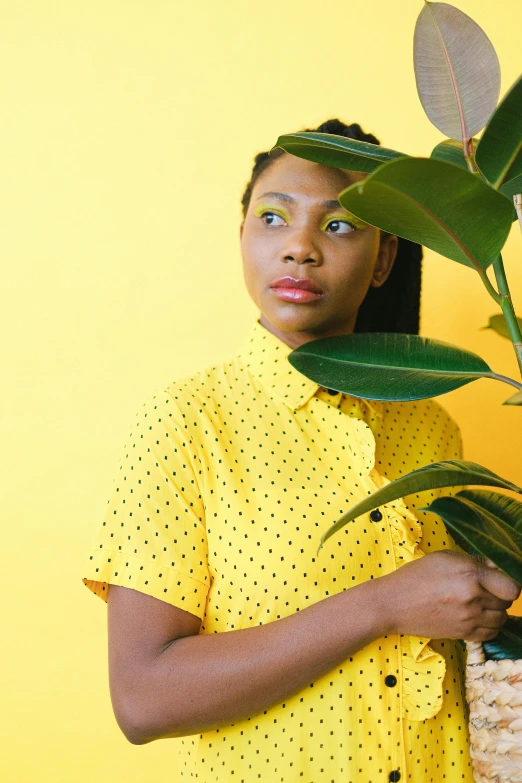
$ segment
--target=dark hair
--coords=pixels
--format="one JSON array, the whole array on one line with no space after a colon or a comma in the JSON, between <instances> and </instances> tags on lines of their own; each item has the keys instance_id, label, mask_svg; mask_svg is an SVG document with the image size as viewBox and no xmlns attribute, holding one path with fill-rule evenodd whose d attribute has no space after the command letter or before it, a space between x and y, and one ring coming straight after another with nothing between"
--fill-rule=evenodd
<instances>
[{"instance_id":1,"label":"dark hair","mask_svg":"<svg viewBox=\"0 0 522 783\"><path fill-rule=\"evenodd\" d=\"M356 332L397 332L411 334L419 334L422 246L399 236L397 255L391 272L385 283L380 288L370 287L359 309L354 330ZM250 202L253 188L262 173L277 159L287 153L279 147L267 152L262 152L256 155L250 180L245 189L242 199L243 216L245 216ZM348 126L337 119L331 119L317 127L314 132L328 133L380 145L379 140L371 134L364 133L359 124L355 123Z\"/></svg>"}]
</instances>

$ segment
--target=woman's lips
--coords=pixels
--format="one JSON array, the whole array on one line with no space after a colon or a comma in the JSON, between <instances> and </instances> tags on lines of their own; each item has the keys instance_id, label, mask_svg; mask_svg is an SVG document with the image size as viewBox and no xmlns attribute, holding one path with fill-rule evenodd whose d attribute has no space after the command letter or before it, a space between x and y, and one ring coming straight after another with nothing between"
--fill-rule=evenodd
<instances>
[{"instance_id":1,"label":"woman's lips","mask_svg":"<svg viewBox=\"0 0 522 783\"><path fill-rule=\"evenodd\" d=\"M286 301L298 303L305 303L321 299L323 295L305 289L276 287L271 289L277 297Z\"/></svg>"}]
</instances>

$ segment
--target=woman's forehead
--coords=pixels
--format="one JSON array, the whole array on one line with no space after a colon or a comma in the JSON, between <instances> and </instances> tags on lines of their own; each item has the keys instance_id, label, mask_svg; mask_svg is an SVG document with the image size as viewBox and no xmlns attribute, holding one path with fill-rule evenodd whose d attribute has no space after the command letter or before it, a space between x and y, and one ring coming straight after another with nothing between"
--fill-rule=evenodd
<instances>
[{"instance_id":1,"label":"woman's forehead","mask_svg":"<svg viewBox=\"0 0 522 783\"><path fill-rule=\"evenodd\" d=\"M336 198L339 192L354 182L364 178L364 173L356 172L329 167L288 154L284 154L273 162L262 174L257 181L253 190L253 198L257 199L265 193L278 192L328 198Z\"/></svg>"}]
</instances>

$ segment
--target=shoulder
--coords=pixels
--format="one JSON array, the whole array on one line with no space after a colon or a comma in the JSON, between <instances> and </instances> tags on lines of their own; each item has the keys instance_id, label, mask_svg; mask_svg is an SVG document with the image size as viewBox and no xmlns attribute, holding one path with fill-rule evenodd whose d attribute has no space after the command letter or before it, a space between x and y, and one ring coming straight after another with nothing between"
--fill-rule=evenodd
<instances>
[{"instance_id":1,"label":"shoulder","mask_svg":"<svg viewBox=\"0 0 522 783\"><path fill-rule=\"evenodd\" d=\"M234 357L204 368L188 376L176 379L169 383L165 390L177 403L181 407L189 406L199 401L207 404L212 401L221 402L227 399L233 392L240 394L248 384L248 375L238 357Z\"/></svg>"},{"instance_id":2,"label":"shoulder","mask_svg":"<svg viewBox=\"0 0 522 783\"><path fill-rule=\"evenodd\" d=\"M142 402L141 411L142 415L166 416L171 419L182 421L202 417L214 416L225 404L229 404L233 398L245 399L249 396L246 391L252 383L249 374L237 356L206 367L194 373L172 380L167 385L153 389Z\"/></svg>"}]
</instances>

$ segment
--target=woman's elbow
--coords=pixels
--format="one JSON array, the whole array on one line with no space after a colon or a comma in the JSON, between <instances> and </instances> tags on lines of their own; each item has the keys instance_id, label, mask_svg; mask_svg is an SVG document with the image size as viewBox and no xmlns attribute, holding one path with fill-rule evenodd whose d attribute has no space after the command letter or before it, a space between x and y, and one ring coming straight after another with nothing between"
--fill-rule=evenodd
<instances>
[{"instance_id":1,"label":"woman's elbow","mask_svg":"<svg viewBox=\"0 0 522 783\"><path fill-rule=\"evenodd\" d=\"M134 745L144 745L159 739L184 737L196 733L192 727L178 725L171 715L168 725L163 725L156 715L151 715L147 706L128 698L112 698L113 710L118 725L128 742Z\"/></svg>"},{"instance_id":2,"label":"woman's elbow","mask_svg":"<svg viewBox=\"0 0 522 783\"><path fill-rule=\"evenodd\" d=\"M115 714L116 720L119 727L128 742L134 745L142 745L147 744L165 736L160 732L154 731L154 729L141 720L139 715L133 716L128 715L124 718Z\"/></svg>"},{"instance_id":3,"label":"woman's elbow","mask_svg":"<svg viewBox=\"0 0 522 783\"><path fill-rule=\"evenodd\" d=\"M150 738L146 738L130 733L125 733L124 731L124 735L128 741L130 743L134 745L143 745L149 743L154 740Z\"/></svg>"},{"instance_id":4,"label":"woman's elbow","mask_svg":"<svg viewBox=\"0 0 522 783\"><path fill-rule=\"evenodd\" d=\"M120 729L128 742L134 745L141 745L150 743L159 737L151 730L150 721L147 717L146 712L139 700L131 698L129 694L114 693L114 689L111 689L111 697L114 715L117 723Z\"/></svg>"},{"instance_id":5,"label":"woman's elbow","mask_svg":"<svg viewBox=\"0 0 522 783\"><path fill-rule=\"evenodd\" d=\"M134 745L144 745L154 740L146 738L132 729L127 728L123 728L120 726L121 730L128 742Z\"/></svg>"},{"instance_id":6,"label":"woman's elbow","mask_svg":"<svg viewBox=\"0 0 522 783\"><path fill-rule=\"evenodd\" d=\"M128 742L134 745L144 745L159 739L185 737L195 733L193 730L181 728L172 727L165 731L155 730L150 727L147 727L135 721L128 721L124 722L117 719L117 723Z\"/></svg>"}]
</instances>

